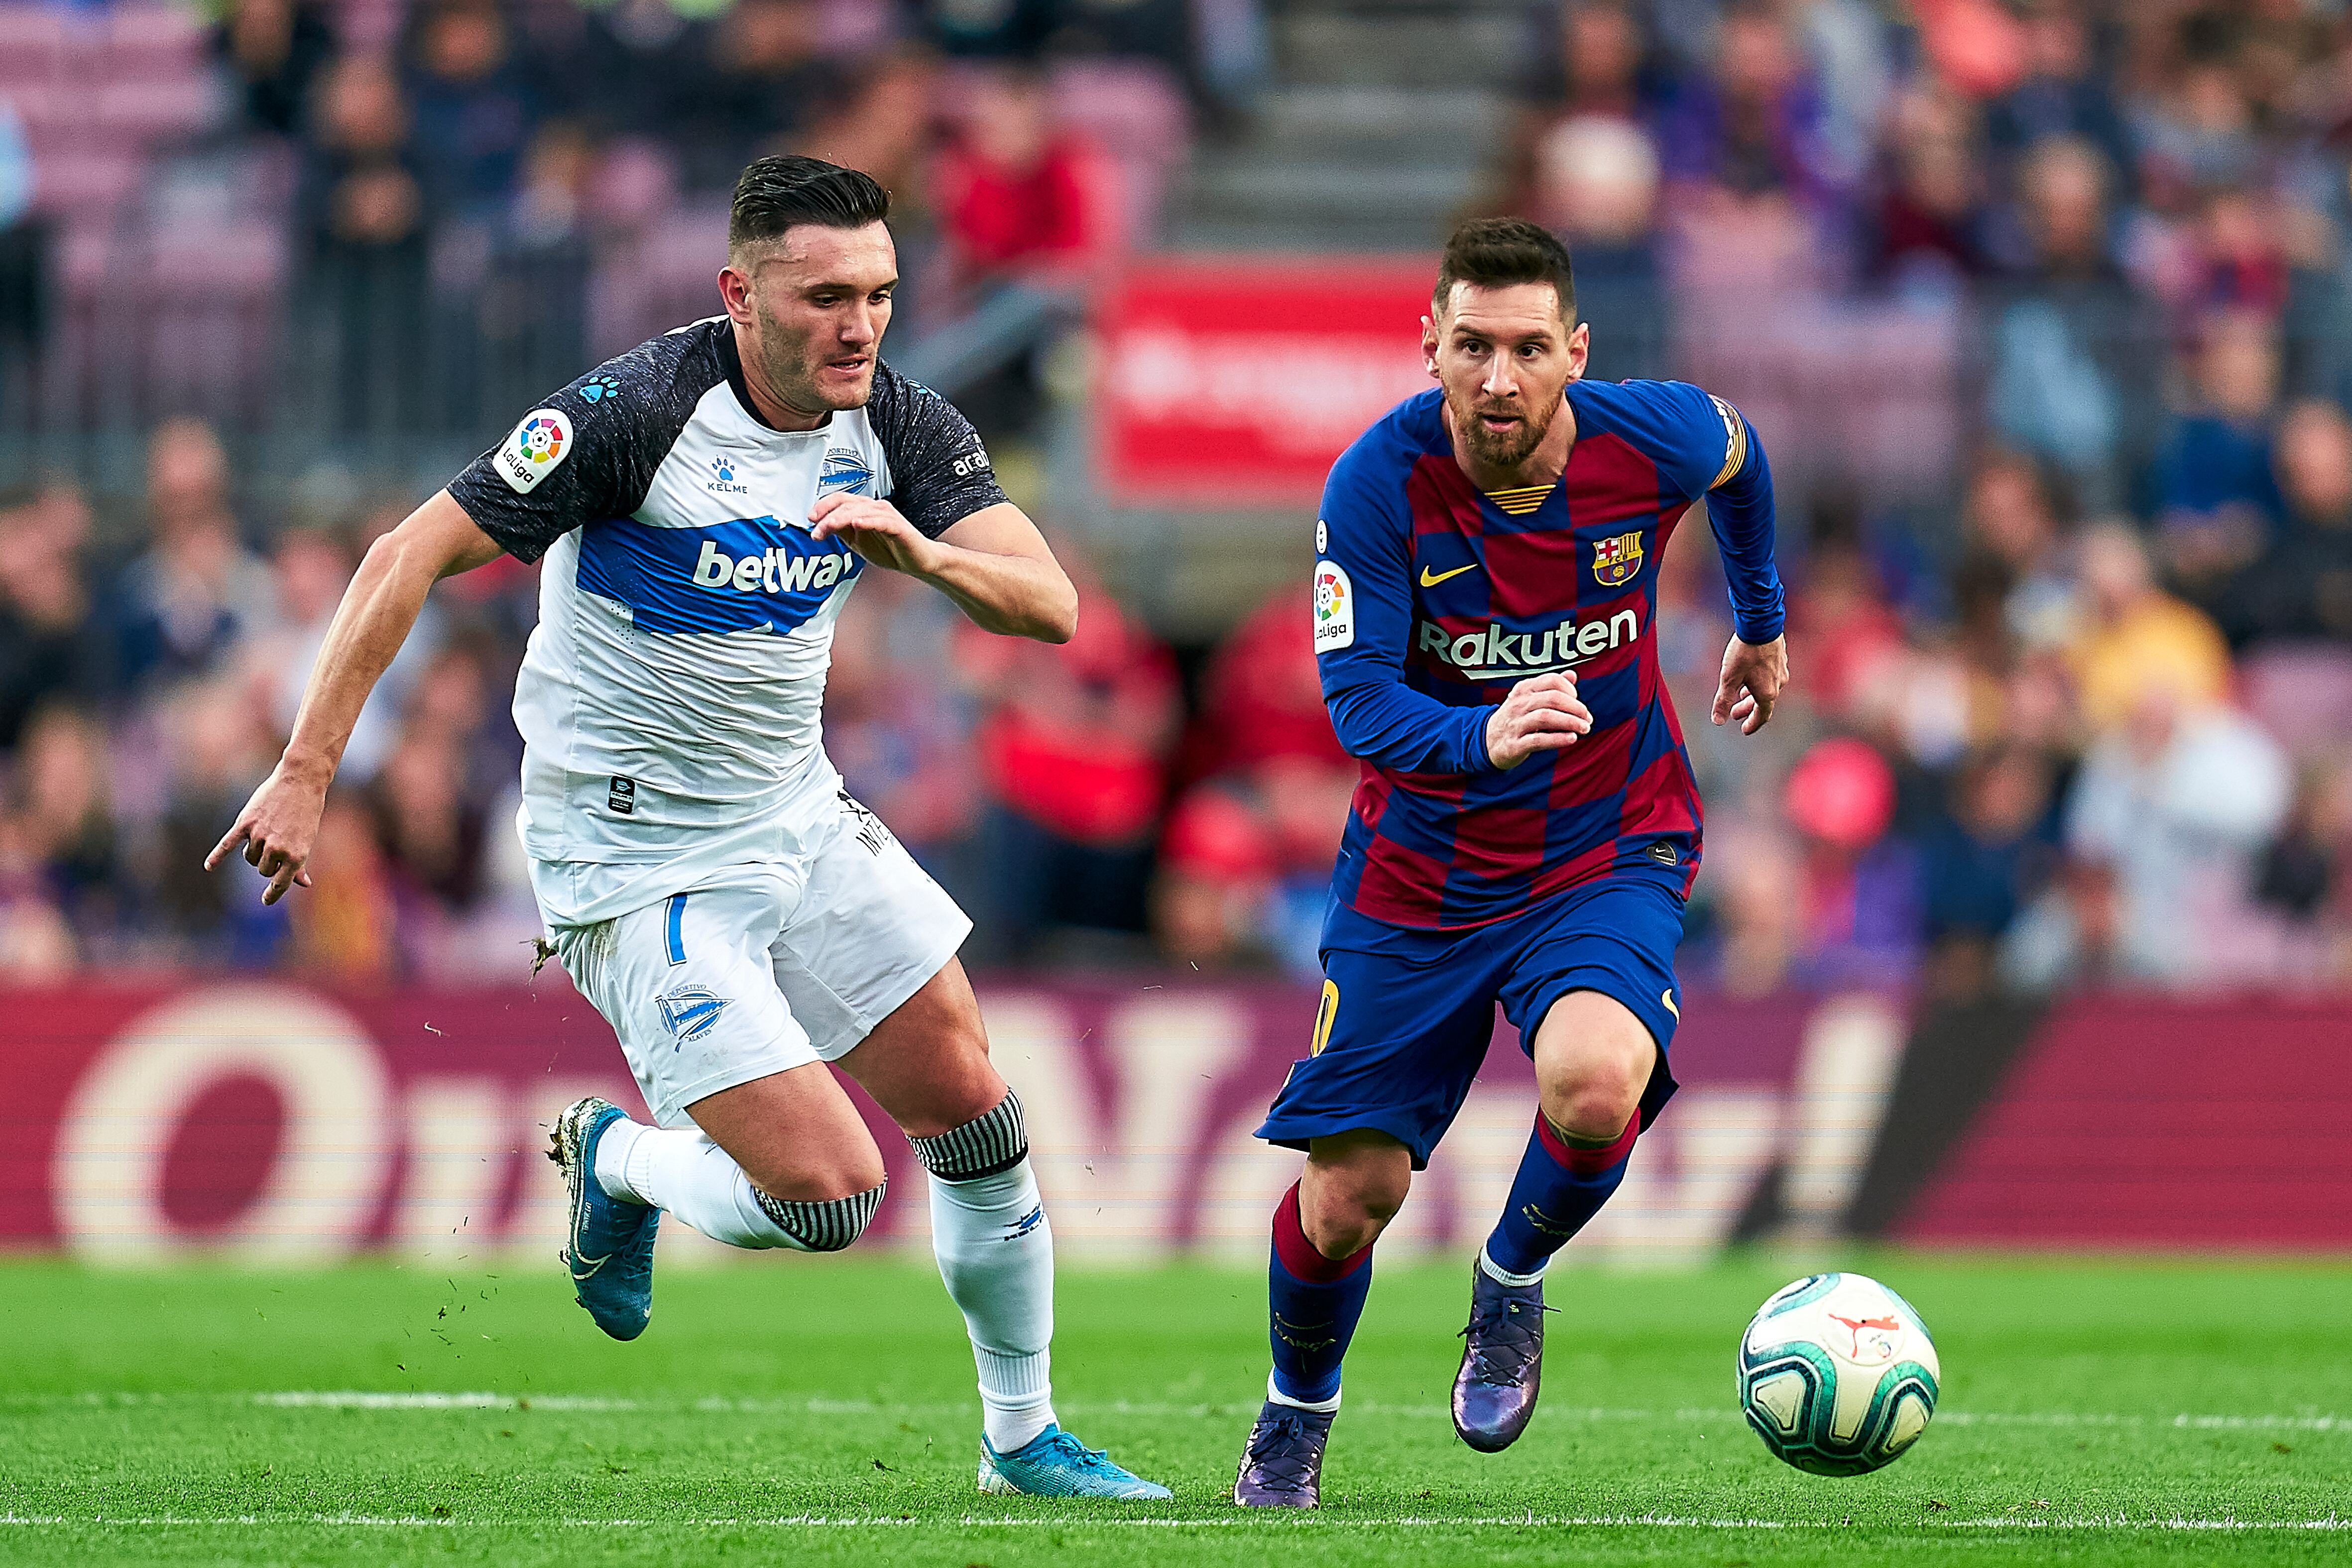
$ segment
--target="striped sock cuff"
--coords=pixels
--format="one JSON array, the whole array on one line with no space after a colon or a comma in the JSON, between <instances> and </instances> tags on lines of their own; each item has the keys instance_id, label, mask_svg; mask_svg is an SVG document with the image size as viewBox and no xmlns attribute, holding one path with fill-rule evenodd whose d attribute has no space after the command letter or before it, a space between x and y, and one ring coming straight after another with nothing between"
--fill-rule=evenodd
<instances>
[{"instance_id":1,"label":"striped sock cuff","mask_svg":"<svg viewBox=\"0 0 2352 1568\"><path fill-rule=\"evenodd\" d=\"M754 1186L753 1192L760 1207L795 1244L814 1253L845 1249L857 1240L873 1219L887 1189L887 1179L873 1187L839 1199L819 1201L784 1200L774 1197Z\"/></svg>"},{"instance_id":2,"label":"striped sock cuff","mask_svg":"<svg viewBox=\"0 0 2352 1568\"><path fill-rule=\"evenodd\" d=\"M975 1180L1006 1172L1025 1158L1029 1150L1021 1103L1009 1089L1003 1100L983 1115L934 1137L909 1137L909 1143L929 1175L950 1183Z\"/></svg>"}]
</instances>

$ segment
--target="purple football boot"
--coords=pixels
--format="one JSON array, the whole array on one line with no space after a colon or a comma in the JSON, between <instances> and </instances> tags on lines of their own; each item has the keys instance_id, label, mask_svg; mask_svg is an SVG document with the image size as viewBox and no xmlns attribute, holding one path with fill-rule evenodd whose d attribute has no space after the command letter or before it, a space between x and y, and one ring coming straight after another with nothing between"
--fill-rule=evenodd
<instances>
[{"instance_id":1,"label":"purple football boot","mask_svg":"<svg viewBox=\"0 0 2352 1568\"><path fill-rule=\"evenodd\" d=\"M1466 1346L1453 1389L1452 1412L1454 1428L1467 1445L1482 1452L1499 1452L1519 1437L1532 1416L1539 1389L1545 1306L1540 1281L1522 1288L1503 1284L1475 1264L1470 1320L1463 1332Z\"/></svg>"},{"instance_id":2,"label":"purple football boot","mask_svg":"<svg viewBox=\"0 0 2352 1568\"><path fill-rule=\"evenodd\" d=\"M1269 1400L1265 1403L1247 1441L1234 1490L1234 1500L1242 1507L1311 1509L1319 1506L1320 1474L1326 1445L1335 1413L1309 1411Z\"/></svg>"}]
</instances>

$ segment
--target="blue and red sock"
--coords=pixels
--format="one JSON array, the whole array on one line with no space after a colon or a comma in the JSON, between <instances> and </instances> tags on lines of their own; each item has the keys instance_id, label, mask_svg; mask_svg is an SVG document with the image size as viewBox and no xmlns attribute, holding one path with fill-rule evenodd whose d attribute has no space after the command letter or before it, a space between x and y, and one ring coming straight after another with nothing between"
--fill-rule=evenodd
<instances>
[{"instance_id":1,"label":"blue and red sock","mask_svg":"<svg viewBox=\"0 0 2352 1568\"><path fill-rule=\"evenodd\" d=\"M1524 1283L1541 1273L1552 1255L1590 1221L1622 1183L1640 1126L1637 1113L1615 1140L1604 1145L1589 1145L1565 1137L1538 1110L1530 1139L1516 1176L1506 1209L1485 1247L1486 1267L1507 1283Z\"/></svg>"},{"instance_id":2,"label":"blue and red sock","mask_svg":"<svg viewBox=\"0 0 2352 1568\"><path fill-rule=\"evenodd\" d=\"M1339 1398L1342 1359L1360 1317L1371 1281L1371 1244L1336 1261L1324 1256L1305 1235L1300 1213L1298 1186L1295 1184L1282 1197L1275 1212L1269 1276L1270 1339L1273 1354L1272 1393L1282 1401L1309 1407L1333 1407Z\"/></svg>"}]
</instances>

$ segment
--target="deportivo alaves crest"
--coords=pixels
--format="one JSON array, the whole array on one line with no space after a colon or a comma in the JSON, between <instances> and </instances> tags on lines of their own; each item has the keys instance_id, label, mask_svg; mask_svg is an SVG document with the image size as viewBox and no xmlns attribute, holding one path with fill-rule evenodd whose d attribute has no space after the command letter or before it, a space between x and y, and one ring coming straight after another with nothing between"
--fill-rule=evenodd
<instances>
[{"instance_id":1,"label":"deportivo alaves crest","mask_svg":"<svg viewBox=\"0 0 2352 1568\"><path fill-rule=\"evenodd\" d=\"M719 997L707 986L690 983L656 998L665 1026L680 1045L707 1034L730 1002L729 998Z\"/></svg>"}]
</instances>

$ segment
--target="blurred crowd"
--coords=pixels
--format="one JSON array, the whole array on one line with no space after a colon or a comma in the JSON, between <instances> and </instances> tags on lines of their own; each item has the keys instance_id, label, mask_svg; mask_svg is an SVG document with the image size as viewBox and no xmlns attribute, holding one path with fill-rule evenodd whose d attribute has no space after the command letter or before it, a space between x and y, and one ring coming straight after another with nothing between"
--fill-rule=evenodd
<instances>
[{"instance_id":1,"label":"blurred crowd","mask_svg":"<svg viewBox=\"0 0 2352 1568\"><path fill-rule=\"evenodd\" d=\"M76 967L285 967L358 983L425 972L455 979L522 963L536 930L510 823L519 743L504 710L521 639L535 613L530 572L505 559L437 594L354 732L319 841L321 877L313 894L265 908L245 867L207 874L202 864L289 733L309 670L361 550L407 511L404 500L356 511L334 497L279 531L267 557L252 549L219 439L200 421L164 423L149 445L146 543L132 553L92 550L92 518L79 494L66 485L0 497L0 753L7 758L6 794L0 801L0 971L20 978L52 976Z\"/></svg>"},{"instance_id":2,"label":"blurred crowd","mask_svg":"<svg viewBox=\"0 0 2352 1568\"><path fill-rule=\"evenodd\" d=\"M249 130L299 149L299 220L309 293L348 383L336 391L347 418L409 430L472 417L474 401L532 397L551 367L594 357L589 298L600 262L659 275L660 233L679 214L719 206L745 162L766 152L803 152L870 171L892 192L903 275L899 343L962 324L992 302L1012 312L1014 340L976 361L929 365L997 431L1022 429L1030 415L1045 308L1125 246L1138 198L1120 159L1058 109L1046 62L1104 57L1156 64L1167 79L1214 98L1183 0L912 0L902 5L829 0L730 0L718 6L665 0L416 0L388 47L340 41L317 0L234 0L215 36L221 65L240 87ZM440 370L394 346L430 340L436 301L472 299L470 332L514 351L446 355ZM515 363L510 388L494 372L500 359Z\"/></svg>"},{"instance_id":3,"label":"blurred crowd","mask_svg":"<svg viewBox=\"0 0 2352 1568\"><path fill-rule=\"evenodd\" d=\"M1792 403L1714 376L1785 465L1781 532L1795 688L1769 729L1744 740L1706 724L1729 620L1706 528L1686 525L1662 563L1659 649L1708 806L1706 852L1682 962L1696 988L1906 986L1952 998L2111 984L2280 990L2352 985L2352 9L2330 0L1579 0L1531 8L1530 74L1486 206L1530 214L1570 239L1600 375L1703 373L1693 301L1735 298L1734 338L1798 342L1821 304L1960 324L1962 407L1913 439L1953 443L1952 479L1924 497L1818 459L1848 405ZM320 846L319 888L265 911L246 879L195 870L284 735L334 599L358 552L416 497L299 491L286 517L243 513L214 434L185 421L154 434L138 542L118 547L64 484L0 498L0 970L40 975L80 965L289 964L349 978L520 973L537 924L516 856L509 683L534 611L530 570L505 562L447 584L354 737ZM302 5L242 0L218 33L253 124L300 144L318 255L391 268L425 225L470 225L490 246L561 246L638 177L709 186L755 151L798 146L885 172L931 267L910 272L909 319L997 326L1067 290L1120 222L1100 192L1109 150L1057 124L1024 60L1151 5L945 4L891 13L848 54L811 28L836 8L800 0L743 0L707 19L647 0L547 12L449 0L415 11L391 50L354 51ZM1296 569L1212 643L1171 646L1067 546L1087 606L1076 641L1058 649L981 636L919 585L872 573L841 618L827 711L828 746L848 781L976 915L976 961L1311 974L1324 890L1355 775L1322 715L1297 539ZM969 398L1018 409L1019 368ZM1204 97L1199 51L1163 57ZM350 395L404 396L388 371Z\"/></svg>"},{"instance_id":4,"label":"blurred crowd","mask_svg":"<svg viewBox=\"0 0 2352 1568\"><path fill-rule=\"evenodd\" d=\"M735 176L763 152L809 152L870 171L892 191L903 271L899 345L994 314L936 348L929 371L978 404L994 431L1023 430L1035 398L1035 357L1082 285L1149 227L1193 114L1221 114L1264 68L1259 0L222 0L201 35L173 39L189 13L174 4L0 2L0 416L56 422L60 411L11 410L10 370L50 330L53 360L73 366L120 349L72 337L71 302L92 295L91 259L155 229L114 261L142 267L192 233L246 260L191 267L157 292L196 322L205 308L249 309L234 365L198 366L197 380L250 404L240 423L263 426L289 397L350 437L473 434L603 356L709 308L711 258ZM54 59L13 41L55 11L77 16ZM121 108L123 92L152 97L152 113Z\"/></svg>"},{"instance_id":5,"label":"blurred crowd","mask_svg":"<svg viewBox=\"0 0 2352 1568\"><path fill-rule=\"evenodd\" d=\"M1896 505L1832 468L1782 499L1797 699L1759 744L1693 733L1710 831L1687 956L1693 979L1737 988L1915 981L1956 995L2098 982L2306 987L2352 978L2352 12L2336 0L1574 0L1547 14L1495 201L1570 238L1601 374L1655 374L1669 367L1667 319L1709 295L1744 303L1743 335L1765 339L1815 301L1956 322L1967 374L1956 494ZM1704 711L1727 631L1713 575L1687 534L1666 561L1665 663L1685 716ZM1761 428L1786 451L1815 436L1803 422L1864 418L1831 389L1822 407L1781 406L1797 429Z\"/></svg>"},{"instance_id":6,"label":"blurred crowd","mask_svg":"<svg viewBox=\"0 0 2352 1568\"><path fill-rule=\"evenodd\" d=\"M0 977L47 978L79 968L286 967L347 983L512 978L529 971L540 925L513 826L520 744L507 709L513 674L536 612L536 570L506 558L443 585L364 710L341 764L312 865L316 885L268 907L244 865L201 866L290 733L306 677L359 555L404 515L412 498L329 488L299 497L263 554L238 507L223 444L200 420L162 425L149 444L143 543L129 552L96 548L90 508L69 484L0 495ZM838 622L826 708L828 746L847 783L974 912L976 962L1131 965L1181 957L1204 968L1312 967L1313 925L1353 774L1324 717L1297 587L1274 598L1196 670L1201 701L1188 708L1181 662L1091 576L1081 550L1063 547L1087 606L1076 641L1057 648L979 633L940 596L891 573L869 573Z\"/></svg>"}]
</instances>

